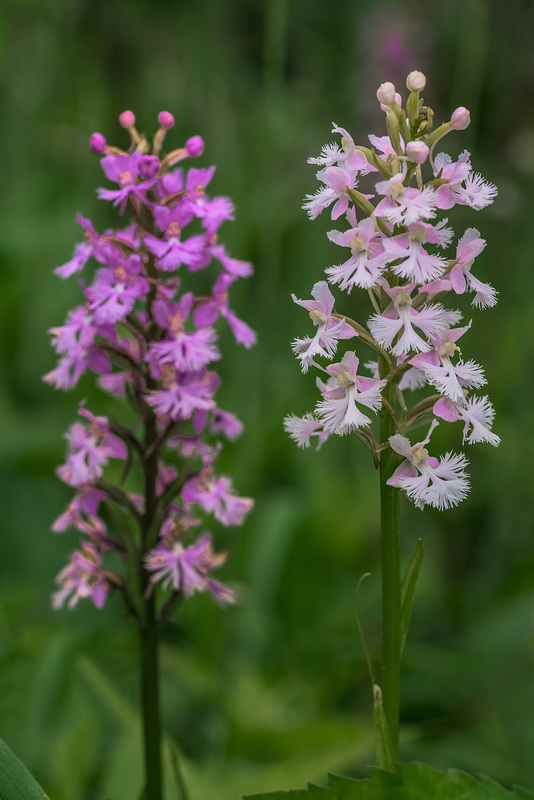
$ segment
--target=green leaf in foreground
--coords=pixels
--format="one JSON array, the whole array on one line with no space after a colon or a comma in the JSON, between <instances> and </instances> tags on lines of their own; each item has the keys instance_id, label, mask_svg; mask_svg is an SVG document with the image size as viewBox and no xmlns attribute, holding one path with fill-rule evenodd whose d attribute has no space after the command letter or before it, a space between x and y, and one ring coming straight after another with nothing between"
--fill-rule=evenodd
<instances>
[{"instance_id":1,"label":"green leaf in foreground","mask_svg":"<svg viewBox=\"0 0 534 800\"><path fill-rule=\"evenodd\" d=\"M1 800L50 800L44 792L21 762L8 747L3 740L0 740L0 796Z\"/></svg>"},{"instance_id":2,"label":"green leaf in foreground","mask_svg":"<svg viewBox=\"0 0 534 800\"><path fill-rule=\"evenodd\" d=\"M370 779L356 780L333 775L328 775L328 787L309 785L307 789L274 792L248 796L243 800L534 800L534 794L520 787L507 789L486 776L475 776L456 770L440 771L423 764L401 764L398 776L379 769L372 769Z\"/></svg>"}]
</instances>

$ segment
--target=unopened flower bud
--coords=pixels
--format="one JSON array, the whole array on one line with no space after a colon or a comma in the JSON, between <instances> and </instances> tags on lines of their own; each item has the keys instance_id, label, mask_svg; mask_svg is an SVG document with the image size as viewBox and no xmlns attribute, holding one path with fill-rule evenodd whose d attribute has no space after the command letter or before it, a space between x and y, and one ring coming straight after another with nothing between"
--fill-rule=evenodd
<instances>
[{"instance_id":1,"label":"unopened flower bud","mask_svg":"<svg viewBox=\"0 0 534 800\"><path fill-rule=\"evenodd\" d=\"M126 110L119 115L119 122L121 126L125 129L132 128L135 124L135 117L132 111Z\"/></svg>"},{"instance_id":2,"label":"unopened flower bud","mask_svg":"<svg viewBox=\"0 0 534 800\"><path fill-rule=\"evenodd\" d=\"M450 122L451 122L454 129L459 130L464 130L469 126L470 122L470 112L464 107L459 107L452 113Z\"/></svg>"},{"instance_id":3,"label":"unopened flower bud","mask_svg":"<svg viewBox=\"0 0 534 800\"><path fill-rule=\"evenodd\" d=\"M150 155L144 155L139 161L139 175L143 180L151 179L157 175L160 165L157 157Z\"/></svg>"},{"instance_id":4,"label":"unopened flower bud","mask_svg":"<svg viewBox=\"0 0 534 800\"><path fill-rule=\"evenodd\" d=\"M419 164L423 164L426 160L429 154L429 148L423 141L410 141L406 147L406 155L410 161Z\"/></svg>"},{"instance_id":5,"label":"unopened flower bud","mask_svg":"<svg viewBox=\"0 0 534 800\"><path fill-rule=\"evenodd\" d=\"M395 95L395 102L398 106L402 106L402 98L400 94L401 93L396 92ZM391 111L391 107L382 103L380 103L380 109L385 112Z\"/></svg>"},{"instance_id":6,"label":"unopened flower bud","mask_svg":"<svg viewBox=\"0 0 534 800\"><path fill-rule=\"evenodd\" d=\"M406 83L407 88L411 91L420 91L424 89L426 85L426 76L421 72L417 70L414 70L407 76Z\"/></svg>"},{"instance_id":7,"label":"unopened flower bud","mask_svg":"<svg viewBox=\"0 0 534 800\"><path fill-rule=\"evenodd\" d=\"M90 140L90 148L92 152L96 154L100 154L104 153L107 147L106 138L101 134L96 132L91 135Z\"/></svg>"},{"instance_id":8,"label":"unopened flower bud","mask_svg":"<svg viewBox=\"0 0 534 800\"><path fill-rule=\"evenodd\" d=\"M196 157L200 156L203 152L204 148L204 143L202 137L197 135L192 137L187 140L185 144L185 148L187 152L190 157Z\"/></svg>"},{"instance_id":9,"label":"unopened flower bud","mask_svg":"<svg viewBox=\"0 0 534 800\"><path fill-rule=\"evenodd\" d=\"M377 91L376 95L379 102L385 106L389 106L393 104L396 100L396 96L395 89L394 85L390 82L386 82L381 84Z\"/></svg>"},{"instance_id":10,"label":"unopened flower bud","mask_svg":"<svg viewBox=\"0 0 534 800\"><path fill-rule=\"evenodd\" d=\"M162 111L158 116L158 120L161 127L165 130L169 130L173 128L175 124L175 121L173 116L170 112L166 111Z\"/></svg>"}]
</instances>

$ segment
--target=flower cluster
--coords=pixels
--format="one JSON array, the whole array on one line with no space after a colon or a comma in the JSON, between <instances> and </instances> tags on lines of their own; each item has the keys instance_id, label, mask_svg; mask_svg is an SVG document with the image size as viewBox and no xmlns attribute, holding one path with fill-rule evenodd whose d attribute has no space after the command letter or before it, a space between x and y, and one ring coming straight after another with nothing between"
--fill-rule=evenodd
<instances>
[{"instance_id":1,"label":"flower cluster","mask_svg":"<svg viewBox=\"0 0 534 800\"><path fill-rule=\"evenodd\" d=\"M190 137L184 147L162 154L165 135L175 124L169 112L159 114L159 128L150 144L136 129L134 114L126 110L118 119L132 140L127 152L108 145L101 133L91 136L91 150L101 157L101 168L113 188L99 188L98 195L130 218L123 229L98 232L87 218L75 218L84 230L84 242L76 246L72 259L55 270L62 279L85 272L80 281L85 300L68 314L64 325L51 331L59 363L44 379L58 389L72 389L86 370L97 374L101 389L130 403L138 421L133 429L80 407L81 422L74 423L67 434L68 452L65 464L58 468L58 476L77 491L68 508L53 525L56 532L75 527L83 536L80 549L71 554L68 566L58 575L54 606L75 605L80 597L89 597L99 609L113 589L121 589L134 612L158 583L168 593L165 614L175 600L205 590L221 605L235 601L235 593L211 577L210 571L226 561L226 554L214 554L209 533L194 534L204 513L211 514L225 526L241 524L253 501L236 496L229 478L216 476L213 465L220 449L219 437L233 439L241 433L240 420L216 405L215 395L220 379L211 366L221 357L214 325L222 316L239 344L251 347L256 335L229 307L229 289L238 278L251 275L251 265L230 256L217 236L222 223L234 219L233 203L226 197L208 197L207 189L216 167L182 169L179 162L202 155L204 144L199 136ZM106 568L106 556L114 551L125 559L123 575ZM130 483L130 469L137 459L144 480L141 494ZM121 479L106 480L104 473L109 462L118 461L123 463ZM90 258L98 265L91 278L86 275ZM115 523L112 533L107 528L111 514ZM133 519L139 532L133 536L130 523ZM100 508L108 508L101 519Z\"/></svg>"},{"instance_id":2,"label":"flower cluster","mask_svg":"<svg viewBox=\"0 0 534 800\"><path fill-rule=\"evenodd\" d=\"M433 130L433 111L424 105L420 93L427 83L424 74L413 70L406 80L409 94L405 108L392 83L381 84L376 95L386 116L387 136L369 136L371 147L358 146L346 130L335 125L332 132L341 135L341 142L324 145L321 155L308 161L321 167L316 175L322 186L315 195L307 196L304 206L312 220L330 207L332 221L344 215L349 229L329 231L328 238L349 253L347 258L325 269L327 279L314 284L311 301L292 299L307 310L316 329L315 335L296 339L292 346L306 372L312 364L326 377L316 379L321 396L314 411L300 418L292 414L285 419L285 429L300 447L309 447L313 435L319 448L330 435L354 432L368 443L377 462L379 452L392 451L403 459L387 483L403 489L419 509L428 504L442 509L456 505L469 491L466 456L449 453L439 460L429 455L425 445L439 420L464 422L463 442L488 442L496 446L500 440L491 430L494 414L489 398L471 393L486 383L482 368L472 360L464 360L457 341L469 330L471 323L458 327L462 314L457 310L444 308L443 297L471 293L472 305L483 309L496 304L496 290L472 274L473 263L486 245L476 228L469 228L458 238L454 254L445 252L456 236L440 213L458 204L481 210L493 201L497 189L473 170L467 150L454 161L445 152L434 156L434 147L449 131L466 129L471 119L463 106L453 111L450 121ZM373 310L365 326L334 310L335 300L329 285L336 285L348 294L356 287L367 291ZM374 349L379 360L365 363L372 377L361 376L356 351L348 350L338 362L325 367L316 361L318 355L333 360L340 340L357 338ZM380 444L371 429L369 412L381 409L393 418L396 433ZM408 409L402 392L430 386L435 392ZM413 445L405 434L433 415L427 438ZM422 170L430 173L425 184Z\"/></svg>"}]
</instances>

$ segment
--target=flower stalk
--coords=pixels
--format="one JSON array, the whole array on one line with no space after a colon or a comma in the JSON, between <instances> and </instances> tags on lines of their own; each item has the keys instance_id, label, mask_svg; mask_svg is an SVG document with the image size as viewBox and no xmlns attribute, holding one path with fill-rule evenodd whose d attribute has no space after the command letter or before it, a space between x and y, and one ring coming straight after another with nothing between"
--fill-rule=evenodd
<instances>
[{"instance_id":1,"label":"flower stalk","mask_svg":"<svg viewBox=\"0 0 534 800\"><path fill-rule=\"evenodd\" d=\"M496 290L471 274L474 261L486 245L476 228L468 228L458 240L455 253L447 258L439 252L450 246L454 232L438 214L458 204L480 211L492 202L497 189L473 171L467 150L454 162L445 152L432 157L435 144L452 131L461 131L469 125L469 112L463 107L454 110L450 120L433 130L433 113L420 96L427 78L415 70L407 77L408 101L405 110L402 98L391 83L382 83L377 92L388 135L369 135L371 148L357 145L348 131L336 125L331 132L341 135L341 142L324 145L320 155L308 161L320 167L317 176L322 185L315 195L307 195L304 207L312 220L329 208L334 221L344 217L349 228L329 231L328 238L349 253L342 263L326 267L326 279L314 284L310 300L292 299L309 312L316 334L295 339L292 346L304 373L312 366L320 371L317 386L322 397L311 414L286 416L285 429L300 447L309 447L313 436L319 449L330 436L353 434L367 443L380 477L382 609L382 665L378 684L372 668L377 764L396 772L399 758L400 664L423 552L419 543L401 582L399 505L401 489L418 510L428 505L443 510L457 505L469 493L466 456L450 452L438 459L426 447L438 422L464 422L464 443L500 443L491 429L494 413L489 399L472 393L486 383L482 368L472 360L465 361L457 343L472 325L458 326L463 314L442 304L445 297L472 294L472 306L486 308L496 304ZM372 307L366 323L354 320L348 296L339 309L331 285L349 295L354 288L365 291ZM412 445L407 433L427 420L430 424L426 437ZM362 344L375 350L377 360L361 363L357 351ZM338 346L349 338L351 349L337 357ZM379 440L372 430L375 414L379 414ZM431 388L430 396L419 398L420 390ZM405 399L411 391L417 395L414 404ZM333 362L323 367L320 358Z\"/></svg>"},{"instance_id":2,"label":"flower stalk","mask_svg":"<svg viewBox=\"0 0 534 800\"><path fill-rule=\"evenodd\" d=\"M158 649L159 645L155 604L155 599L152 595L147 602L145 612L145 620L139 627L141 687L141 703L143 734L143 742L145 773L145 789L146 797L155 800L162 800L162 735L160 714L159 683L159 666Z\"/></svg>"},{"instance_id":3,"label":"flower stalk","mask_svg":"<svg viewBox=\"0 0 534 800\"><path fill-rule=\"evenodd\" d=\"M382 585L382 652L381 685L384 710L390 737L393 763L397 764L399 757L399 718L400 684L401 630L401 569L400 546L400 521L399 517L400 491L387 483L395 469L398 460L389 448L381 452L379 473L380 483L381 577ZM386 409L380 411L380 441L388 441L395 431L395 423ZM395 383L389 383L383 391L390 403L394 404L396 387Z\"/></svg>"},{"instance_id":4,"label":"flower stalk","mask_svg":"<svg viewBox=\"0 0 534 800\"><path fill-rule=\"evenodd\" d=\"M110 201L131 219L125 228L99 234L88 219L76 218L85 230L85 241L76 247L73 258L55 271L62 279L86 270L91 258L99 265L93 280L81 283L86 300L69 314L64 326L51 330L60 363L44 379L59 389L72 389L86 370L96 374L102 390L130 405L137 421L131 426L112 416L96 416L82 406L79 412L85 422L74 424L67 434L69 448L66 463L57 469L58 476L76 491L75 498L54 525L56 533L73 527L83 535L80 549L73 552L66 568L58 575L53 605L73 607L87 597L100 609L113 592L122 593L128 611L137 626L140 646L140 693L145 771L145 796L151 800L162 800L162 731L160 713L158 644L160 631L180 602L198 592L208 592L221 607L237 601L233 590L213 578L211 572L225 562L227 554L213 551L211 532L195 533L209 514L224 526L240 525L254 503L235 494L229 477L215 475L215 464L223 439L235 439L243 427L236 417L218 407L214 397L220 380L211 365L220 358L215 323L221 317L228 323L238 343L251 347L256 335L229 307L229 288L239 278L251 275L251 265L230 257L218 239L220 224L233 219L233 205L227 197L208 198L206 191L215 169L171 169L176 163L202 155L203 139L193 135L183 147L167 154L161 153L166 133L175 125L171 113L162 111L152 145L135 129L135 117L129 110L120 115L120 125L130 133L129 150L108 146L102 134L92 134L91 149L100 156L105 177L117 187L98 189L99 197ZM210 291L195 292L195 275L213 264L219 264ZM109 460L123 460L122 476L114 481L105 475ZM109 570L105 562L112 553L123 562L122 574ZM106 508L114 531L108 532L108 518L99 516L100 506ZM142 479L136 486L134 462Z\"/></svg>"},{"instance_id":5,"label":"flower stalk","mask_svg":"<svg viewBox=\"0 0 534 800\"><path fill-rule=\"evenodd\" d=\"M143 617L139 622L141 705L142 715L146 797L162 800L162 736L160 710L159 638L155 597L150 584L150 576L146 569L142 569L142 593L146 600ZM158 453L155 446L158 439L156 416L150 412L145 423L144 452L142 458L145 488L145 515L142 523L140 564L145 564L151 548L151 531L157 532L155 525L155 505L157 501L157 491Z\"/></svg>"}]
</instances>

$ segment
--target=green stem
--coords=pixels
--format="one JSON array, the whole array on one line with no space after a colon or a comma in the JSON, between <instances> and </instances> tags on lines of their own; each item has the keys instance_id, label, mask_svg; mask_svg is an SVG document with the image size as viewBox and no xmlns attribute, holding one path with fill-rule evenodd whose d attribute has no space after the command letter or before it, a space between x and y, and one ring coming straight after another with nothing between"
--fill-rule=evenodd
<instances>
[{"instance_id":1,"label":"green stem","mask_svg":"<svg viewBox=\"0 0 534 800\"><path fill-rule=\"evenodd\" d=\"M146 615L144 623L140 627L141 673L141 701L142 707L145 772L145 796L151 800L162 800L161 723L159 705L159 670L157 625L155 615L155 599L152 594L145 606Z\"/></svg>"},{"instance_id":2,"label":"green stem","mask_svg":"<svg viewBox=\"0 0 534 800\"><path fill-rule=\"evenodd\" d=\"M159 695L159 645L156 597L145 562L148 552L154 548L158 535L157 527L158 505L157 487L159 444L159 435L156 415L139 392L129 398L144 423L144 433L142 442L124 429L118 428L116 434L126 439L129 449L133 446L140 457L144 480L144 509L141 514L131 501L126 493L119 489L114 489L115 495L108 491L111 497L132 512L140 527L140 548L130 546L132 557L128 566L130 590L134 601L133 606L138 621L140 652L140 686L145 782L143 797L147 800L163 800L162 749L162 734ZM146 263L146 270L151 283L147 303L149 324L140 326L139 333L144 337L147 348L158 338L160 331L153 314L153 305L157 296L156 281L158 277L154 256L150 254ZM128 205L132 215L143 229L154 233L154 226L151 212L144 218L135 201L129 201ZM143 374L147 389L151 390L157 388L157 382L148 374ZM138 320L133 323L137 328L140 324Z\"/></svg>"},{"instance_id":3,"label":"green stem","mask_svg":"<svg viewBox=\"0 0 534 800\"><path fill-rule=\"evenodd\" d=\"M159 699L158 626L156 616L156 603L154 591L147 598L147 591L150 587L148 574L144 567L144 556L153 547L154 523L157 501L156 484L158 468L158 453L155 444L158 434L155 415L150 408L145 422L144 453L143 464L145 484L145 509L142 522L141 557L142 590L145 598L145 613L140 625L141 693L145 766L145 791L148 800L162 800L162 784L161 727Z\"/></svg>"},{"instance_id":4,"label":"green stem","mask_svg":"<svg viewBox=\"0 0 534 800\"><path fill-rule=\"evenodd\" d=\"M398 459L391 449L387 448L380 454L381 539L382 605L382 662L381 685L385 714L391 738L393 762L398 762L399 744L400 655L401 651L401 579L400 556L399 489L386 485L397 463ZM383 444L396 432L394 420L384 407L380 416L380 440ZM396 391L396 382L391 382L385 388L383 394L390 405L394 408ZM387 364L378 362L381 374L387 374Z\"/></svg>"}]
</instances>

